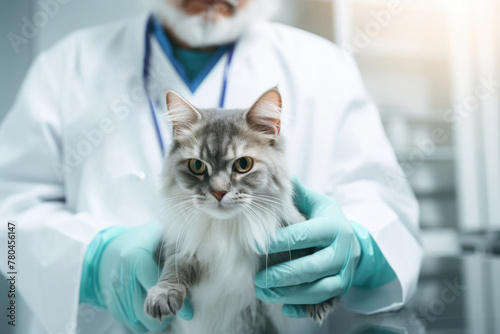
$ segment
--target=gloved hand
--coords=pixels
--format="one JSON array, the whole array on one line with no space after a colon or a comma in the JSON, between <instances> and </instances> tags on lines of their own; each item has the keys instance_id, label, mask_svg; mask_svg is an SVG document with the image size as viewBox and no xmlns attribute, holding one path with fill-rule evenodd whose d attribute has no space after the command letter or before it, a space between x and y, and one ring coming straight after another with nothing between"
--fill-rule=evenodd
<instances>
[{"instance_id":1,"label":"gloved hand","mask_svg":"<svg viewBox=\"0 0 500 334\"><path fill-rule=\"evenodd\" d=\"M354 285L365 288L370 288L385 284L396 276L366 229L360 225L349 221L344 215L337 201L330 197L312 191L294 180L294 202L300 212L309 217L307 221L289 226L279 231L276 238L270 242L269 254L311 248L315 250L312 254L278 264L267 269L260 272L255 276L256 296L264 302L283 304L283 313L290 317L306 317L306 304L318 304L335 297L344 295ZM382 274L375 271L382 270Z\"/></svg>"},{"instance_id":2,"label":"gloved hand","mask_svg":"<svg viewBox=\"0 0 500 334\"><path fill-rule=\"evenodd\" d=\"M156 222L129 229L122 227L111 227L98 233L89 246L84 257L81 286L80 287L80 302L107 309L114 317L133 331L142 333L149 332L158 332L167 328L172 318L167 318L159 322L146 316L143 307L147 289L155 285L161 272L153 257L161 232L160 225ZM192 307L187 299L178 315L187 321L193 317Z\"/></svg>"}]
</instances>

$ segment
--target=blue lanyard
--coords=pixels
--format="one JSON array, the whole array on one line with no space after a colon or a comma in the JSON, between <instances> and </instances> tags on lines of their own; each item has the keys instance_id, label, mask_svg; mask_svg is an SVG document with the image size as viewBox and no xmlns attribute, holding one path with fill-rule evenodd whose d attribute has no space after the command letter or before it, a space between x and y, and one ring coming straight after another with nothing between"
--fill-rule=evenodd
<instances>
[{"instance_id":1,"label":"blue lanyard","mask_svg":"<svg viewBox=\"0 0 500 334\"><path fill-rule=\"evenodd\" d=\"M147 82L149 75L149 67L151 55L151 44L149 34L151 30L154 23L153 15L148 18L147 25L145 35L145 49L143 63L143 68L142 75L143 83L149 106L155 129L161 150L162 156L165 156L165 150L164 143L160 129L159 123L157 117L152 100L147 88ZM219 108L223 108L225 104L226 94L228 83L229 72L236 44L232 44L228 51L228 58L224 69L223 76L223 80L221 93L219 101Z\"/></svg>"}]
</instances>

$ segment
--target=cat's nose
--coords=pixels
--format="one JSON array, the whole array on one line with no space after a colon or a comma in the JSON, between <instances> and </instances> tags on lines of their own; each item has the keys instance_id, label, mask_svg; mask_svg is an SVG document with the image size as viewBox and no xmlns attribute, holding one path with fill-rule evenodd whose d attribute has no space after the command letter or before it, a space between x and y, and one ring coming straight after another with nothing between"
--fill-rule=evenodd
<instances>
[{"instance_id":1,"label":"cat's nose","mask_svg":"<svg viewBox=\"0 0 500 334\"><path fill-rule=\"evenodd\" d=\"M223 200L221 199L228 193L225 191L212 191L211 194L213 194L216 198L219 201Z\"/></svg>"}]
</instances>

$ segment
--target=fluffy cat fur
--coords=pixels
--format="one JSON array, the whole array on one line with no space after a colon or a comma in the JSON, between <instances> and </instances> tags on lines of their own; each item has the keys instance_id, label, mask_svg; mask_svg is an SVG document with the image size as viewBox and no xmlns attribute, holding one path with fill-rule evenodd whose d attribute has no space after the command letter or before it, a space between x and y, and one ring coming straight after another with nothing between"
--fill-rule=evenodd
<instances>
[{"instance_id":1,"label":"fluffy cat fur","mask_svg":"<svg viewBox=\"0 0 500 334\"><path fill-rule=\"evenodd\" d=\"M249 110L197 109L171 90L166 95L168 115L173 125L173 144L165 161L163 172L163 192L166 216L164 220L165 230L159 248L163 269L158 283L148 291L144 309L149 316L160 320L164 317L177 314L189 294L195 313L194 318L188 322L176 316L168 330L172 333L273 333L273 327L267 319L265 305L255 297L254 276L263 266L263 256L258 255L257 248L265 250L278 229L291 224L302 222L304 218L293 205L292 186L285 162L284 141L280 135L281 97L277 89L273 88L263 94ZM324 303L308 306L308 315L320 323L333 307L333 299ZM248 172L242 173L237 171L235 165L241 157L250 157L254 164ZM191 159L199 160L197 167L205 165L205 173L197 175L190 168ZM221 192L226 192L222 198Z\"/></svg>"}]
</instances>

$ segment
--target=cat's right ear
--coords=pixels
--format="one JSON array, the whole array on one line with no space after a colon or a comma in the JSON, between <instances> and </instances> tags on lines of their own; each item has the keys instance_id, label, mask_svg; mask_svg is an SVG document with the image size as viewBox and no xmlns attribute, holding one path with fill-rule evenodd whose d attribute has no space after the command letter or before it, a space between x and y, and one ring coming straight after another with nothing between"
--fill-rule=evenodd
<instances>
[{"instance_id":1,"label":"cat's right ear","mask_svg":"<svg viewBox=\"0 0 500 334\"><path fill-rule=\"evenodd\" d=\"M282 97L277 87L273 87L264 93L245 114L248 125L253 129L261 133L269 135L278 135L281 127L281 119Z\"/></svg>"},{"instance_id":2,"label":"cat's right ear","mask_svg":"<svg viewBox=\"0 0 500 334\"><path fill-rule=\"evenodd\" d=\"M190 129L195 123L201 119L201 114L197 111L195 107L193 106L177 93L169 89L166 94L167 118L172 122L174 135L178 134L184 130Z\"/></svg>"}]
</instances>

